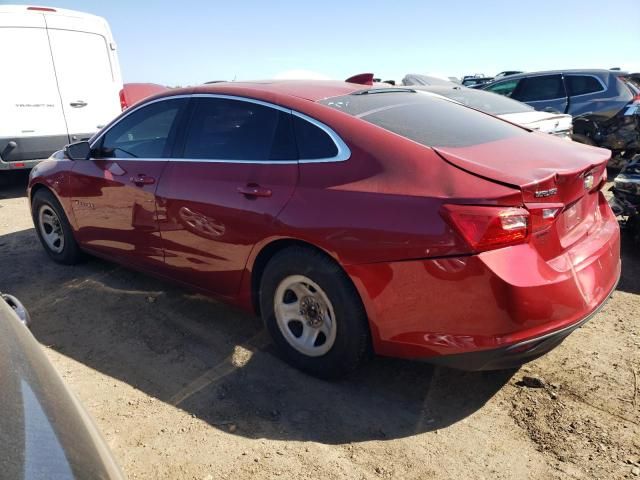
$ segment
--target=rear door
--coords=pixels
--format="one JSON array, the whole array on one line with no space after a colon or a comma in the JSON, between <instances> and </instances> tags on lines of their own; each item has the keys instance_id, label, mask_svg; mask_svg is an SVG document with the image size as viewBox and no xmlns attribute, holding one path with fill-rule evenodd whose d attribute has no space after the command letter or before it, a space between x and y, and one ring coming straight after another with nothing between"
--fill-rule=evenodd
<instances>
[{"instance_id":1,"label":"rear door","mask_svg":"<svg viewBox=\"0 0 640 480\"><path fill-rule=\"evenodd\" d=\"M557 74L551 75L543 75L523 78L519 83L517 87L512 94L511 98L533 106L536 110L565 113L568 108L568 100L563 81L562 75Z\"/></svg>"},{"instance_id":2,"label":"rear door","mask_svg":"<svg viewBox=\"0 0 640 480\"><path fill-rule=\"evenodd\" d=\"M54 61L63 108L71 141L77 141L89 137L115 117L120 111L119 91L121 87L111 63L109 51L112 47L102 34L50 28L48 29L51 46L51 53Z\"/></svg>"},{"instance_id":3,"label":"rear door","mask_svg":"<svg viewBox=\"0 0 640 480\"><path fill-rule=\"evenodd\" d=\"M164 260L157 221L155 195L157 187L172 150L177 126L188 103L188 98L174 98L154 102L133 110L107 130L105 134L93 144L92 156L88 161L75 161L71 173L72 203L74 215L79 229L78 238L85 247L114 258L149 269L162 270Z\"/></svg>"},{"instance_id":4,"label":"rear door","mask_svg":"<svg viewBox=\"0 0 640 480\"><path fill-rule=\"evenodd\" d=\"M0 13L0 57L3 61L0 95L0 158L9 162L46 158L53 152L68 143L67 131L65 123L46 31L43 16L35 14L31 15Z\"/></svg>"},{"instance_id":5,"label":"rear door","mask_svg":"<svg viewBox=\"0 0 640 480\"><path fill-rule=\"evenodd\" d=\"M182 158L170 160L158 189L158 213L167 266L173 278L223 296L235 296L250 253L256 243L275 234L277 230L277 216L292 195L298 176L297 155L290 112L277 106L243 98L205 95L195 95L192 100L190 118L185 132Z\"/></svg>"}]
</instances>

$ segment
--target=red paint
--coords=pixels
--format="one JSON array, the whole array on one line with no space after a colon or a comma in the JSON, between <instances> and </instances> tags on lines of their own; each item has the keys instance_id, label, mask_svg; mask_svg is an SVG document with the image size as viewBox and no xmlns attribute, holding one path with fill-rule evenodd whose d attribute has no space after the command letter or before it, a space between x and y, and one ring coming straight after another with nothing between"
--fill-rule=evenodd
<instances>
[{"instance_id":1,"label":"red paint","mask_svg":"<svg viewBox=\"0 0 640 480\"><path fill-rule=\"evenodd\" d=\"M375 350L381 354L415 358L482 350L508 345L571 325L589 314L604 301L620 275L619 227L599 188L609 152L532 133L473 147L429 149L315 101L323 98L347 94L364 87L340 82L283 82L215 84L161 94L216 93L250 97L292 108L331 126L349 146L352 156L345 162L271 165L164 161L45 161L33 172L30 188L42 185L52 188L60 200L84 249L187 285L248 309L252 308L251 277L258 254L274 240L293 239L310 243L333 257L351 277L368 312ZM474 205L494 213L504 210L528 213L527 235L508 247L475 248L460 230L440 214L446 205ZM557 194L547 197L535 196L542 191L558 188ZM154 183L134 182L140 174L154 179ZM594 188L585 189L587 174L594 176ZM544 209L557 209L552 218L543 218Z\"/></svg>"}]
</instances>

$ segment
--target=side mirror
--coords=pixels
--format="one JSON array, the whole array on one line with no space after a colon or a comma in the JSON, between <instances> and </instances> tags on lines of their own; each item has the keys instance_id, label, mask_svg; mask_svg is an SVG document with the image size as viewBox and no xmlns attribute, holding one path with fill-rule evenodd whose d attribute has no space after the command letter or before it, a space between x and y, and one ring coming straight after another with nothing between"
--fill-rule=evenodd
<instances>
[{"instance_id":1,"label":"side mirror","mask_svg":"<svg viewBox=\"0 0 640 480\"><path fill-rule=\"evenodd\" d=\"M80 141L82 142L73 143L66 146L64 150L67 157L72 160L87 160L90 155L90 146L88 141Z\"/></svg>"}]
</instances>

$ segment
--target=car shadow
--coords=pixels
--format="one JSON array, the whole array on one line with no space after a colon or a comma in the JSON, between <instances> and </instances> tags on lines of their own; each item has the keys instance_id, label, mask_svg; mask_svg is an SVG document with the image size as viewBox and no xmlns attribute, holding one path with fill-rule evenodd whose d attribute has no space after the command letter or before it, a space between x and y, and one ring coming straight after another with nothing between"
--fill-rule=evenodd
<instances>
[{"instance_id":1,"label":"car shadow","mask_svg":"<svg viewBox=\"0 0 640 480\"><path fill-rule=\"evenodd\" d=\"M31 229L0 237L1 290L16 295L29 308L33 321L32 332L42 344L110 377L123 381L149 395L192 414L214 426L250 438L314 441L330 444L401 438L446 427L462 420L477 411L507 383L515 371L469 373L432 366L425 363L377 358L349 378L334 382L318 380L291 368L278 357L258 319L203 296L98 259L91 259L77 266L60 266L49 260ZM637 293L640 261L625 241L624 250L622 290Z\"/></svg>"},{"instance_id":2,"label":"car shadow","mask_svg":"<svg viewBox=\"0 0 640 480\"><path fill-rule=\"evenodd\" d=\"M29 171L24 171L0 171L0 199L11 199L25 197L28 184L29 175Z\"/></svg>"},{"instance_id":3,"label":"car shadow","mask_svg":"<svg viewBox=\"0 0 640 480\"><path fill-rule=\"evenodd\" d=\"M349 378L334 382L318 380L293 369L280 359L270 343L259 319L207 298L105 261L93 259L76 266L60 266L50 261L40 246L34 232L30 229L0 237L0 263L3 267L0 289L16 295L29 309L33 321L32 332L42 344L110 377L120 380L152 396L186 411L221 429L229 430L232 423L235 434L253 438L291 439L332 444L404 437L449 426L476 412L507 382L514 372L470 373L434 367L424 363L377 358Z\"/></svg>"}]
</instances>

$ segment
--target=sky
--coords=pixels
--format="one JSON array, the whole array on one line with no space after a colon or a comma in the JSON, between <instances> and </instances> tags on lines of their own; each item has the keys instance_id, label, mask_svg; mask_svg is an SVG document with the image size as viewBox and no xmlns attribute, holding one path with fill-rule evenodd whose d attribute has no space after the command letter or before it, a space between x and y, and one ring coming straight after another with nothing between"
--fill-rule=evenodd
<instances>
[{"instance_id":1,"label":"sky","mask_svg":"<svg viewBox=\"0 0 640 480\"><path fill-rule=\"evenodd\" d=\"M43 0L42 5L83 11L106 17L116 41L124 82L156 82L171 86L196 84L212 80L240 80L263 79L286 75L304 77L312 74L335 79L344 79L356 73L371 72L383 79L401 79L407 72L459 77L477 73L492 75L504 70L534 71L561 68L604 68L619 67L640 72L640 0L615 0L608 2L593 0L537 0L532 2L483 0L423 1L406 0L361 2L328 0L319 1L193 0L148 2L131 0ZM0 0L0 3L34 4L28 2Z\"/></svg>"}]
</instances>

